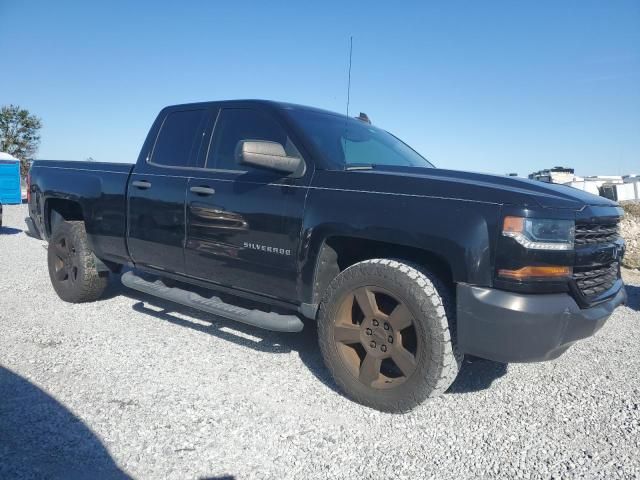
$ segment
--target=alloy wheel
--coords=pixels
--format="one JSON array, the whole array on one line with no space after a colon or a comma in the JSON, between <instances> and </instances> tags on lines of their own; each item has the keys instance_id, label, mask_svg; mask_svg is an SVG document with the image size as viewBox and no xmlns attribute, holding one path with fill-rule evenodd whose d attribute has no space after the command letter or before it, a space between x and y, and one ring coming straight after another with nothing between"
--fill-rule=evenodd
<instances>
[{"instance_id":1,"label":"alloy wheel","mask_svg":"<svg viewBox=\"0 0 640 480\"><path fill-rule=\"evenodd\" d=\"M78 257L75 246L65 237L60 237L54 245L55 262L54 263L54 272L56 280L63 282L68 282L75 283L78 277L79 267Z\"/></svg>"},{"instance_id":2,"label":"alloy wheel","mask_svg":"<svg viewBox=\"0 0 640 480\"><path fill-rule=\"evenodd\" d=\"M414 317L404 302L396 295L385 289L375 286L361 286L349 292L342 301L333 325L333 336L337 349L346 368L362 383L370 387L379 389L392 388L406 381L417 368L418 353L422 347L420 339L416 332Z\"/></svg>"}]
</instances>

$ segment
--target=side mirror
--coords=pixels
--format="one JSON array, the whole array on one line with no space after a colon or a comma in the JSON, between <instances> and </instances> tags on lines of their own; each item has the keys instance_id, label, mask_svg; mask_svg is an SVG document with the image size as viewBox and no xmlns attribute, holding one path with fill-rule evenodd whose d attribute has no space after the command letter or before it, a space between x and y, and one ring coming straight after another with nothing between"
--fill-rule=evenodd
<instances>
[{"instance_id":1,"label":"side mirror","mask_svg":"<svg viewBox=\"0 0 640 480\"><path fill-rule=\"evenodd\" d=\"M257 167L270 169L288 173L293 173L298 172L302 164L302 159L297 157L287 156L284 147L279 143L270 141L252 140L241 140L236 147L236 158L239 163Z\"/></svg>"}]
</instances>

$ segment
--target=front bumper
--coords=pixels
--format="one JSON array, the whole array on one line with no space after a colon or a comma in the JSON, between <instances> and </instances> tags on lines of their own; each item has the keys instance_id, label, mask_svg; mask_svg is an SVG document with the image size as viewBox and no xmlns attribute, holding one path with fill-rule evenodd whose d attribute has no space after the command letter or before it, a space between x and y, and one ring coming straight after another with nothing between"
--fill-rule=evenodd
<instances>
[{"instance_id":1,"label":"front bumper","mask_svg":"<svg viewBox=\"0 0 640 480\"><path fill-rule=\"evenodd\" d=\"M589 308L581 309L569 294L523 294L488 288L471 286L466 284L457 284L457 324L458 346L462 352L484 358L502 362L532 362L550 360L558 357L578 340L591 336L601 328L616 307L627 302L626 292L623 286L612 298Z\"/></svg>"}]
</instances>

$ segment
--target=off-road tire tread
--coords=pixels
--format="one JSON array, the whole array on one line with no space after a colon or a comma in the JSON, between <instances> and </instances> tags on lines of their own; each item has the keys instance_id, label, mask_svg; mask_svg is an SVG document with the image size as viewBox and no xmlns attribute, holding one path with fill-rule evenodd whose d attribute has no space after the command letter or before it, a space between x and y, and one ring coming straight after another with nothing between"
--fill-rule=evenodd
<instances>
[{"instance_id":1,"label":"off-road tire tread","mask_svg":"<svg viewBox=\"0 0 640 480\"><path fill-rule=\"evenodd\" d=\"M52 236L48 251L48 256L49 272L52 284L55 291L62 300L72 303L79 303L92 302L98 300L104 292L108 284L108 274L100 274L97 269L94 255L89 246L85 226L83 221L65 221L58 224ZM72 238L78 256L80 261L80 268L78 274L78 280L72 289L65 289L60 287L58 281L55 279L52 266L53 246L53 241L57 234L61 229L66 230L66 235Z\"/></svg>"}]
</instances>

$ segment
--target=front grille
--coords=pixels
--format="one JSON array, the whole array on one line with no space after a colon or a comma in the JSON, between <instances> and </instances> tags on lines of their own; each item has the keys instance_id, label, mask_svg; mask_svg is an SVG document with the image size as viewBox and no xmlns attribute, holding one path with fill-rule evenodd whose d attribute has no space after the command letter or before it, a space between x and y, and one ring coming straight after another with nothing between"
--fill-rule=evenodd
<instances>
[{"instance_id":1,"label":"front grille","mask_svg":"<svg viewBox=\"0 0 640 480\"><path fill-rule=\"evenodd\" d=\"M618 278L619 272L619 266L618 262L614 262L609 265L597 267L577 267L574 269L573 278L582 295L589 300L594 298L611 288Z\"/></svg>"},{"instance_id":2,"label":"front grille","mask_svg":"<svg viewBox=\"0 0 640 480\"><path fill-rule=\"evenodd\" d=\"M590 245L604 243L611 243L618 239L620 235L618 222L614 223L577 223L575 229L575 245L579 246L584 245Z\"/></svg>"},{"instance_id":3,"label":"front grille","mask_svg":"<svg viewBox=\"0 0 640 480\"><path fill-rule=\"evenodd\" d=\"M573 280L582 297L589 303L596 300L601 295L613 287L619 277L619 270L618 257L614 256L606 263L601 262L602 249L598 246L609 249L608 245L620 241L619 218L608 218L600 218L596 221L584 222L577 222L575 229L575 240L576 252L581 260L574 266Z\"/></svg>"}]
</instances>

